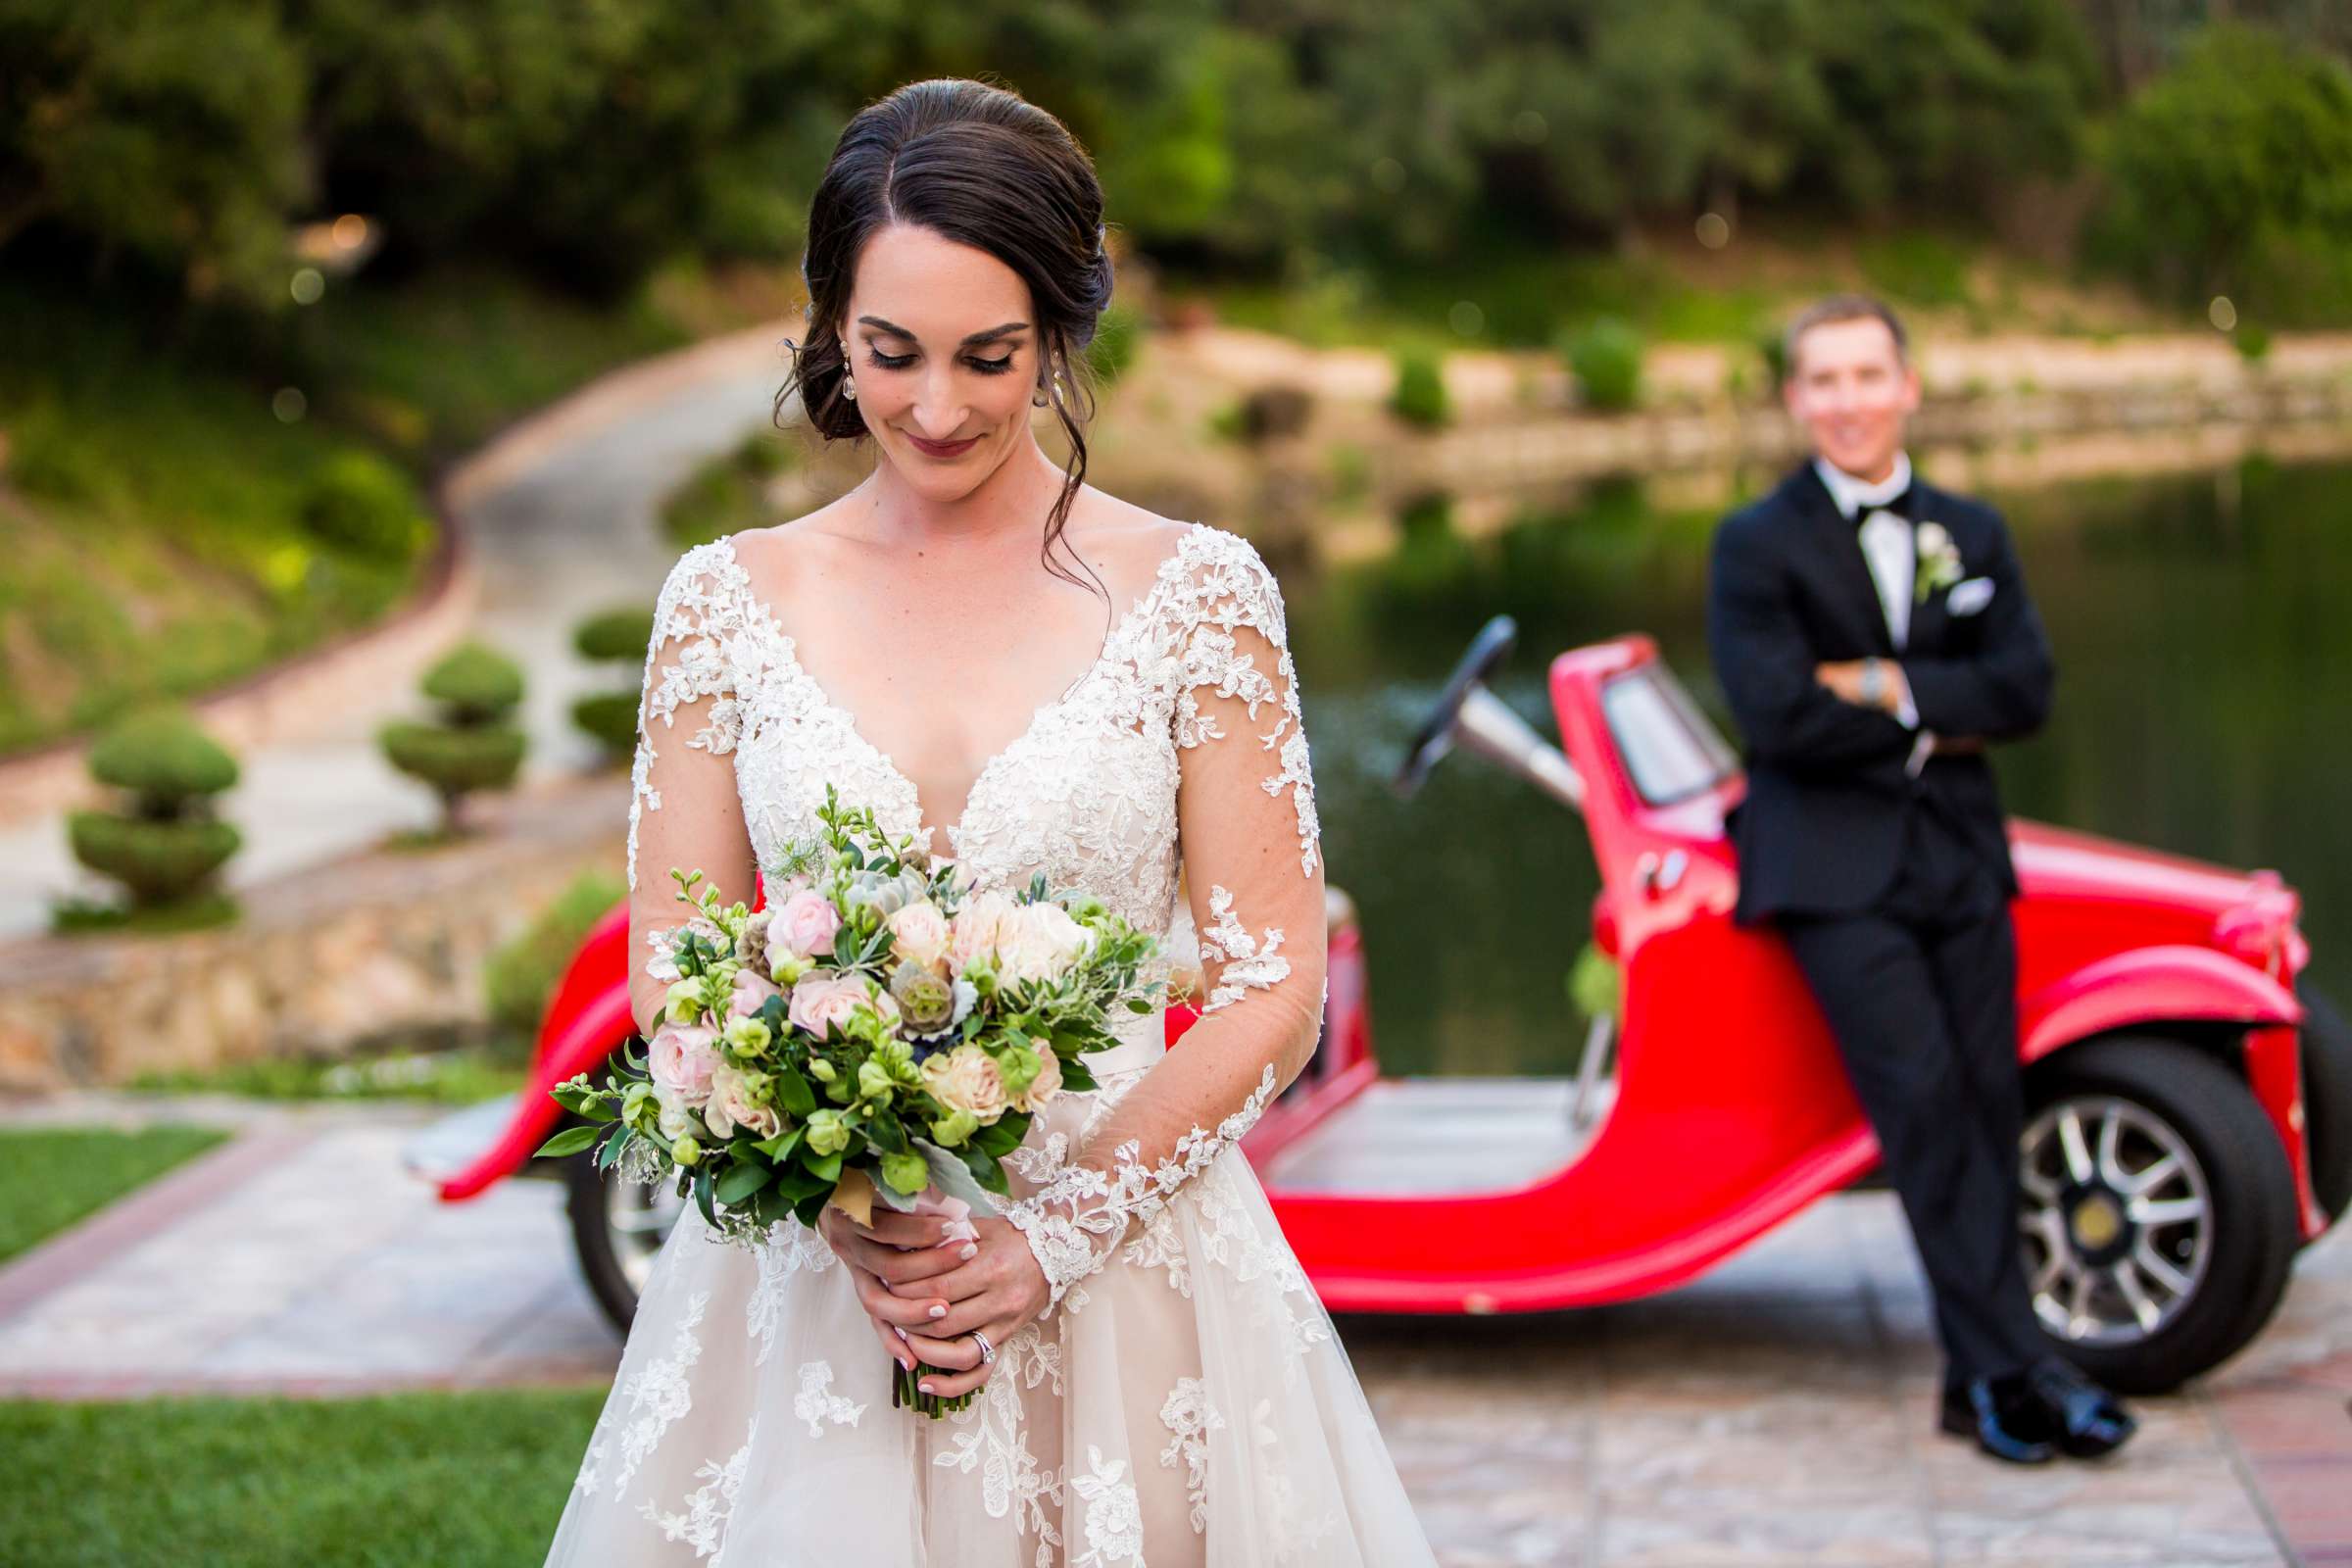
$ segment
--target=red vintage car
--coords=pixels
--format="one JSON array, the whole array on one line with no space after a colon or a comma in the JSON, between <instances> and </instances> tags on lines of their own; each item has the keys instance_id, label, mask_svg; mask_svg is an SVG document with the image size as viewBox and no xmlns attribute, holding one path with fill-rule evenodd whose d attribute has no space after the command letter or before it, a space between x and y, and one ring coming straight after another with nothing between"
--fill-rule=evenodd
<instances>
[{"instance_id":1,"label":"red vintage car","mask_svg":"<svg viewBox=\"0 0 2352 1568\"><path fill-rule=\"evenodd\" d=\"M1383 1078L1374 1053L1363 947L1347 896L1333 890L1329 1004L1318 1053L1244 1144L1301 1262L1334 1311L1488 1312L1560 1308L1637 1298L1687 1282L1810 1203L1870 1175L1878 1155L1817 1009L1778 938L1731 923L1737 869L1722 820L1744 787L1736 758L1642 636L1564 653L1548 674L1562 746L1547 743L1484 685L1516 634L1500 616L1474 641L1408 752L1396 783L1407 794L1456 745L1507 768L1584 818L1602 877L1592 921L1598 946L1619 963L1623 1033L1597 1019L1575 1078ZM2251 1340L2278 1307L2294 1259L2352 1200L2352 1033L2308 986L2298 898L2273 871L2237 872L2018 821L2021 1060L2028 1096L2020 1229L2038 1313L2052 1342L2102 1381L2128 1392L2161 1392L2220 1362ZM587 939L550 1004L530 1083L518 1101L462 1111L412 1146L411 1166L458 1201L514 1173L562 1177L583 1270L599 1300L623 1325L679 1202L666 1189L625 1185L585 1159L531 1162L561 1114L547 1087L602 1063L629 1035L625 908L615 908ZM1176 1008L1167 1027L1173 1045L1194 1015Z\"/></svg>"}]
</instances>

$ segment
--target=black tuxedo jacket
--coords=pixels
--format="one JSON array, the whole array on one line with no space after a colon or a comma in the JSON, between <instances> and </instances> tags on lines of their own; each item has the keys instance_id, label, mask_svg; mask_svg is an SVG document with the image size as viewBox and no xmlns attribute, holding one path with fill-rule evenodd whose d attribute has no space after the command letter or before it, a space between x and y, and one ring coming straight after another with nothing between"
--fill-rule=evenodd
<instances>
[{"instance_id":1,"label":"black tuxedo jacket","mask_svg":"<svg viewBox=\"0 0 2352 1568\"><path fill-rule=\"evenodd\" d=\"M1783 912L1846 913L1867 909L1890 888L1904 846L1908 813L1934 809L1945 818L2015 895L2004 818L1991 769L1982 754L1932 757L1915 778L1906 769L1917 734L1886 713L1841 701L1815 680L1816 663L1876 656L1900 662L1923 728L1943 736L1999 740L2029 734L2045 721L2055 669L2041 622L2026 588L2006 526L1995 509L1914 479L1912 523L1939 522L1958 548L1963 577L1990 583L1966 590L1957 615L1948 585L1914 603L1905 650L1896 652L1857 533L1807 462L1769 495L1723 519L1714 536L1709 574L1708 636L1712 661L1747 748L1748 793L1729 821L1740 861L1738 918L1745 923Z\"/></svg>"}]
</instances>

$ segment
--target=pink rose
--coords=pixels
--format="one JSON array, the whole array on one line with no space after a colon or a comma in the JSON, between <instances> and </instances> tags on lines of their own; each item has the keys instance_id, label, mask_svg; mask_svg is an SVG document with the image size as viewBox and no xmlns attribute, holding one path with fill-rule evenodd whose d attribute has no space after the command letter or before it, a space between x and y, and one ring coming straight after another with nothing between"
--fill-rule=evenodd
<instances>
[{"instance_id":1,"label":"pink rose","mask_svg":"<svg viewBox=\"0 0 2352 1568\"><path fill-rule=\"evenodd\" d=\"M789 1023L821 1041L830 1027L845 1027L857 1007L871 1004L867 985L861 976L834 971L813 971L794 985L788 1010Z\"/></svg>"},{"instance_id":2,"label":"pink rose","mask_svg":"<svg viewBox=\"0 0 2352 1568\"><path fill-rule=\"evenodd\" d=\"M710 1096L712 1075L720 1066L715 1030L708 1025L667 1024L658 1029L649 1045L649 1072L655 1083L685 1106L701 1106Z\"/></svg>"},{"instance_id":3,"label":"pink rose","mask_svg":"<svg viewBox=\"0 0 2352 1568\"><path fill-rule=\"evenodd\" d=\"M761 1138L772 1137L783 1129L780 1114L774 1107L758 1104L752 1096L750 1076L731 1066L720 1065L711 1075L710 1098L702 1113L713 1136L725 1140L737 1128Z\"/></svg>"},{"instance_id":4,"label":"pink rose","mask_svg":"<svg viewBox=\"0 0 2352 1568\"><path fill-rule=\"evenodd\" d=\"M757 1015L767 999L781 995L779 988L769 979L746 967L735 974L726 1006L726 1016L730 1018L752 1017Z\"/></svg>"},{"instance_id":5,"label":"pink rose","mask_svg":"<svg viewBox=\"0 0 2352 1568\"><path fill-rule=\"evenodd\" d=\"M947 918L937 906L925 900L904 906L889 916L887 923L894 936L894 949L904 958L923 967L936 970L947 956L950 936Z\"/></svg>"},{"instance_id":6,"label":"pink rose","mask_svg":"<svg viewBox=\"0 0 2352 1568\"><path fill-rule=\"evenodd\" d=\"M1062 1088L1062 1075L1059 1060L1049 1045L1043 1042L1033 1042L1033 1048L1040 1060L1040 1065L1025 1094L1009 1101L1012 1109L1025 1113L1043 1109Z\"/></svg>"},{"instance_id":7,"label":"pink rose","mask_svg":"<svg viewBox=\"0 0 2352 1568\"><path fill-rule=\"evenodd\" d=\"M783 905L769 928L768 940L771 964L779 956L814 957L830 953L840 926L840 913L824 895L810 888L795 892Z\"/></svg>"}]
</instances>

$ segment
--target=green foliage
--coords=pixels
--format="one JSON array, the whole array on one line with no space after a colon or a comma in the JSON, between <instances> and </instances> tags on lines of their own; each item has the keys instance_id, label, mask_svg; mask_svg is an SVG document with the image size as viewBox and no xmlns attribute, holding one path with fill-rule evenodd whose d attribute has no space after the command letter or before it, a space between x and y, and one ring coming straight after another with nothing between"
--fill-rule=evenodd
<instances>
[{"instance_id":1,"label":"green foliage","mask_svg":"<svg viewBox=\"0 0 2352 1568\"><path fill-rule=\"evenodd\" d=\"M502 1031L535 1040L544 1012L562 977L589 931L627 895L623 881L604 871L585 871L535 915L524 930L489 955L483 967L483 985L491 1019Z\"/></svg>"},{"instance_id":2,"label":"green foliage","mask_svg":"<svg viewBox=\"0 0 2352 1568\"><path fill-rule=\"evenodd\" d=\"M231 823L204 817L160 820L146 817L120 816L97 810L77 810L68 814L68 840L74 856L84 865L124 885L136 906L155 907L180 903L205 890L215 872L230 858L241 844L241 835Z\"/></svg>"},{"instance_id":3,"label":"green foliage","mask_svg":"<svg viewBox=\"0 0 2352 1568\"><path fill-rule=\"evenodd\" d=\"M635 745L640 695L634 690L591 694L575 700L570 709L573 724L598 744L611 760L621 760L628 759Z\"/></svg>"},{"instance_id":4,"label":"green foliage","mask_svg":"<svg viewBox=\"0 0 2352 1568\"><path fill-rule=\"evenodd\" d=\"M653 611L638 607L615 607L586 617L574 627L573 644L580 657L593 661L642 662L646 657L652 641Z\"/></svg>"},{"instance_id":5,"label":"green foliage","mask_svg":"<svg viewBox=\"0 0 2352 1568\"><path fill-rule=\"evenodd\" d=\"M222 1094L267 1101L354 1100L409 1100L464 1104L514 1095L523 1085L532 1043L529 1037L509 1035L480 1048L412 1050L399 1049L343 1058L304 1055L255 1057L207 1071L181 1070L141 1073L126 1087L146 1093Z\"/></svg>"},{"instance_id":6,"label":"green foliage","mask_svg":"<svg viewBox=\"0 0 2352 1568\"><path fill-rule=\"evenodd\" d=\"M766 483L795 465L796 452L765 432L755 432L731 451L707 462L662 503L663 532L682 550L771 521L766 496Z\"/></svg>"},{"instance_id":7,"label":"green foliage","mask_svg":"<svg viewBox=\"0 0 2352 1568\"><path fill-rule=\"evenodd\" d=\"M2233 337L2233 343L2243 359L2250 364L2259 365L2267 359L2272 347L2272 333L2266 328L2252 322L2240 325Z\"/></svg>"},{"instance_id":8,"label":"green foliage","mask_svg":"<svg viewBox=\"0 0 2352 1568\"><path fill-rule=\"evenodd\" d=\"M310 534L327 547L364 559L402 564L413 558L431 535L411 479L387 462L362 449L335 454L313 478L301 505L301 520Z\"/></svg>"},{"instance_id":9,"label":"green foliage","mask_svg":"<svg viewBox=\"0 0 2352 1568\"><path fill-rule=\"evenodd\" d=\"M99 810L75 810L67 817L68 844L78 862L124 885L133 909L156 909L188 903L212 892L214 874L234 855L242 840L235 826L213 817L210 798L233 786L239 773L235 760L180 710L161 709L138 712L113 728L92 746L87 764L96 780L126 793L129 808L122 815Z\"/></svg>"},{"instance_id":10,"label":"green foliage","mask_svg":"<svg viewBox=\"0 0 2352 1568\"><path fill-rule=\"evenodd\" d=\"M83 236L99 252L134 257L191 297L235 296L255 303L286 301L290 217L307 198L303 170L307 72L303 49L280 21L283 8L258 0L170 0L136 5L123 0L19 0L0 23L0 72L11 87L0 99L0 165L10 196L0 211L0 247L40 222Z\"/></svg>"},{"instance_id":11,"label":"green foliage","mask_svg":"<svg viewBox=\"0 0 2352 1568\"><path fill-rule=\"evenodd\" d=\"M454 833L457 803L466 794L513 785L526 751L526 738L519 728L495 724L462 728L448 728L425 722L396 720L381 727L379 741L393 766L431 785L443 798Z\"/></svg>"},{"instance_id":12,"label":"green foliage","mask_svg":"<svg viewBox=\"0 0 2352 1568\"><path fill-rule=\"evenodd\" d=\"M1390 403L1391 412L1406 422L1428 430L1445 426L1450 419L1450 404L1443 379L1442 363L1436 356L1409 349L1396 356L1396 380Z\"/></svg>"},{"instance_id":13,"label":"green foliage","mask_svg":"<svg viewBox=\"0 0 2352 1568\"><path fill-rule=\"evenodd\" d=\"M1631 325L1613 317L1595 318L1575 331L1565 342L1564 355L1586 406L1602 411L1627 411L1640 403L1644 351L1642 337Z\"/></svg>"},{"instance_id":14,"label":"green foliage","mask_svg":"<svg viewBox=\"0 0 2352 1568\"><path fill-rule=\"evenodd\" d=\"M2110 131L2105 161L2111 196L2091 238L2095 258L2190 305L2220 292L2275 320L2318 319L2352 306L2352 73L2340 61L2293 48L2277 32L2233 24L2203 29L2174 69L2138 92Z\"/></svg>"},{"instance_id":15,"label":"green foliage","mask_svg":"<svg viewBox=\"0 0 2352 1568\"><path fill-rule=\"evenodd\" d=\"M240 773L235 759L181 709L166 708L139 711L114 725L92 745L87 757L88 770L97 781L136 796L142 815L161 818L177 817L190 804L233 787Z\"/></svg>"},{"instance_id":16,"label":"green foliage","mask_svg":"<svg viewBox=\"0 0 2352 1568\"><path fill-rule=\"evenodd\" d=\"M1936 233L1912 230L1872 240L1860 248L1858 260L1863 273L1873 290L1899 303L1931 307L1966 305L1970 298L1967 252L1959 245Z\"/></svg>"},{"instance_id":17,"label":"green foliage","mask_svg":"<svg viewBox=\"0 0 2352 1568\"><path fill-rule=\"evenodd\" d=\"M424 695L443 706L448 723L461 728L488 725L519 705L525 692L521 669L511 658L479 642L466 642L446 655L427 669L419 685Z\"/></svg>"},{"instance_id":18,"label":"green foliage","mask_svg":"<svg viewBox=\"0 0 2352 1568\"><path fill-rule=\"evenodd\" d=\"M1567 995L1572 1006L1588 1020L1605 1016L1621 1019L1621 976L1618 964L1593 943L1588 942L1579 952L1565 982Z\"/></svg>"}]
</instances>

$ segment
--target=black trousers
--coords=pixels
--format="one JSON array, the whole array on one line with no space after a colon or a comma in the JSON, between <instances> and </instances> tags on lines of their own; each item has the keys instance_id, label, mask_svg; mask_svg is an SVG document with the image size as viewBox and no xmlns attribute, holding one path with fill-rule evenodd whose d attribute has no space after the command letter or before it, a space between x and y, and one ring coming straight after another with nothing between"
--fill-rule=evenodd
<instances>
[{"instance_id":1,"label":"black trousers","mask_svg":"<svg viewBox=\"0 0 2352 1568\"><path fill-rule=\"evenodd\" d=\"M1784 916L1780 925L1833 1031L1856 1096L1881 1144L1886 1170L1900 1200L1927 1272L1948 1386L2018 1372L2045 1353L2025 1280L2018 1229L2022 1091L2017 1055L2014 937L2006 898L1983 860L1924 800L1911 811L1904 855L1894 883L1874 907L1855 915Z\"/></svg>"}]
</instances>

